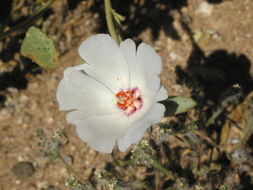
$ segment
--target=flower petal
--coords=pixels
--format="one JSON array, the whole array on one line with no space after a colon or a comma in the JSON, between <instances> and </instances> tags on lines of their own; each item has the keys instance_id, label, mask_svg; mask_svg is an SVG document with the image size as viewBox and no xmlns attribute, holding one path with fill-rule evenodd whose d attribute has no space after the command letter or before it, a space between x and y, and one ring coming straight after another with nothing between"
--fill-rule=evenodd
<instances>
[{"instance_id":1,"label":"flower petal","mask_svg":"<svg viewBox=\"0 0 253 190\"><path fill-rule=\"evenodd\" d=\"M122 53L117 43L107 34L98 34L88 38L82 43L79 48L79 54L88 64L85 69L86 72L97 80L104 83L109 89L115 93L117 93L120 89L128 87L129 79L129 74L128 65L123 54Z\"/></svg>"},{"instance_id":2,"label":"flower petal","mask_svg":"<svg viewBox=\"0 0 253 190\"><path fill-rule=\"evenodd\" d=\"M128 39L124 40L124 41L120 43L120 49L123 53L125 57L127 62L129 65L136 64L136 45L134 41L130 39Z\"/></svg>"},{"instance_id":3,"label":"flower petal","mask_svg":"<svg viewBox=\"0 0 253 190\"><path fill-rule=\"evenodd\" d=\"M159 90L160 86L160 79L158 75L160 74L162 66L160 57L155 51L152 47L147 44L143 43L138 46L137 50L136 52L136 47L134 42L130 39L127 39L120 44L120 48L124 55L129 65L129 69L130 73L129 75L130 81L130 87L137 87L141 89L142 89L144 95L148 96L152 96Z\"/></svg>"},{"instance_id":4,"label":"flower petal","mask_svg":"<svg viewBox=\"0 0 253 190\"><path fill-rule=\"evenodd\" d=\"M140 60L143 67L143 69L149 73L151 73L154 75L159 75L162 69L161 59L159 55L158 55L154 49L154 48L149 45L145 43L141 43L138 47L137 51L137 55L139 62Z\"/></svg>"},{"instance_id":5,"label":"flower petal","mask_svg":"<svg viewBox=\"0 0 253 190\"><path fill-rule=\"evenodd\" d=\"M106 115L97 116L95 115L93 116L83 120L78 120L74 123L77 127L77 133L80 138L84 141L88 143L92 148L100 152L107 153L111 153L114 146L116 142L116 137L121 136L125 128L125 126L124 122L121 122L121 116L123 115L117 114L108 114Z\"/></svg>"},{"instance_id":6,"label":"flower petal","mask_svg":"<svg viewBox=\"0 0 253 190\"><path fill-rule=\"evenodd\" d=\"M118 111L113 103L115 96L107 88L97 81L84 73L80 68L80 66L76 66L78 67L74 67L66 69L64 79L60 83L58 87L56 96L60 106L60 110L66 110L77 109L84 110L83 113L91 114L95 113L98 114L112 113L113 112Z\"/></svg>"},{"instance_id":7,"label":"flower petal","mask_svg":"<svg viewBox=\"0 0 253 190\"><path fill-rule=\"evenodd\" d=\"M145 43L141 43L138 47L137 52L137 61L140 67L142 68L138 69L143 72L146 80L146 83L148 86L149 91L152 93L152 91L157 91L160 87L160 79L158 75L159 75L162 69L161 59L159 55L155 52L154 48Z\"/></svg>"},{"instance_id":8,"label":"flower petal","mask_svg":"<svg viewBox=\"0 0 253 190\"><path fill-rule=\"evenodd\" d=\"M64 78L67 78L70 74L71 72L75 70L84 71L85 67L86 67L86 63L84 63L82 64L70 67L67 67L64 71Z\"/></svg>"},{"instance_id":9,"label":"flower petal","mask_svg":"<svg viewBox=\"0 0 253 190\"><path fill-rule=\"evenodd\" d=\"M168 93L164 86L162 85L156 95L156 102L162 101L168 98Z\"/></svg>"},{"instance_id":10,"label":"flower petal","mask_svg":"<svg viewBox=\"0 0 253 190\"><path fill-rule=\"evenodd\" d=\"M88 143L91 147L97 151L104 153L111 153L113 148L115 145L116 139L115 137L111 137L107 135L103 134L101 135L100 133L92 132L86 130L87 128L84 129L83 127L79 126L77 128L77 133L79 137L79 138Z\"/></svg>"},{"instance_id":11,"label":"flower petal","mask_svg":"<svg viewBox=\"0 0 253 190\"><path fill-rule=\"evenodd\" d=\"M132 125L129 129L126 134L123 138L118 139L117 143L118 143L119 150L123 152L132 144L137 143L142 137L147 128L157 123L162 119L164 115L165 109L164 105L163 105L159 103L155 103L149 113L145 115L142 119Z\"/></svg>"},{"instance_id":12,"label":"flower petal","mask_svg":"<svg viewBox=\"0 0 253 190\"><path fill-rule=\"evenodd\" d=\"M72 111L68 113L67 112L66 118L68 122L73 124L78 120L82 120L87 118L90 117L96 113L89 112L91 111L89 110L75 110L73 111Z\"/></svg>"}]
</instances>

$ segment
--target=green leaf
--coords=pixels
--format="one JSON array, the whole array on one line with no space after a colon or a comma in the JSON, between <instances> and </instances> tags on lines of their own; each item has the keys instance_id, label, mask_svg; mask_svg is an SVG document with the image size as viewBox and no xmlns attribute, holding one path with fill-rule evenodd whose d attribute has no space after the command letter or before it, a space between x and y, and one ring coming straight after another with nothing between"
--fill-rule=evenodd
<instances>
[{"instance_id":1,"label":"green leaf","mask_svg":"<svg viewBox=\"0 0 253 190\"><path fill-rule=\"evenodd\" d=\"M171 116L186 112L187 111L192 108L196 105L196 103L193 99L181 96L171 96L166 100L162 102L165 105L166 109L165 116Z\"/></svg>"},{"instance_id":2,"label":"green leaf","mask_svg":"<svg viewBox=\"0 0 253 190\"><path fill-rule=\"evenodd\" d=\"M30 59L34 62L41 66L43 68L55 68L58 64L59 63L58 58L58 54L56 50L52 40L45 35L41 30L35 27L30 27L22 44L21 49L21 54L26 57Z\"/></svg>"}]
</instances>

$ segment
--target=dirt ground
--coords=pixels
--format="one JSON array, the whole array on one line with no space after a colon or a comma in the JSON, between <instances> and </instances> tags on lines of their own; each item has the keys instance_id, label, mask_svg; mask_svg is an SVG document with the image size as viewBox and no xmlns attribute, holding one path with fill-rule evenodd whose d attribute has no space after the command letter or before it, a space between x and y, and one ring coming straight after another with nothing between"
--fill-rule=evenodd
<instances>
[{"instance_id":1,"label":"dirt ground","mask_svg":"<svg viewBox=\"0 0 253 190\"><path fill-rule=\"evenodd\" d=\"M112 177L124 184L120 189L180 189L193 189L248 190L253 189L253 138L251 129L253 125L253 104L252 100L253 80L253 0L140 0L112 1L113 8L126 17L123 29L126 38L132 38L138 43L143 41L152 45L163 59L163 70L160 78L171 96L178 95L191 97L197 102L197 106L186 114L181 114L175 117L167 117L162 121L166 123L165 135L162 135L158 126L151 127L151 141L155 143L157 160L178 177L170 180L161 172L153 168L149 168L143 165L120 165L119 161L128 160L132 147L124 154L115 149L112 155L97 153L77 137L74 126L67 123L65 119L65 113L59 111L55 96L57 86L66 67L76 65L80 62L77 50L81 42L93 34L107 32L103 9L103 0L55 0L50 9L34 25L42 29L48 36L54 40L56 47L60 54L60 66L52 70L44 70L20 55L20 47L26 30L18 30L0 42L0 190L63 190L71 189L65 184L71 176L60 160L49 162L47 158L41 154L36 131L43 129L48 136L53 135L56 131L64 130L67 139L60 151L76 171L80 173L83 179L92 183L96 189L107 189L103 183L97 179L95 174L98 169L104 169ZM14 0L1 2L0 15L0 30L5 31L19 23L31 15L36 5L32 0ZM207 127L206 122L219 109L223 110L215 121ZM197 130L183 130L193 122L197 123ZM145 139L150 139L150 135L145 134ZM171 131L176 133L169 136Z\"/></svg>"}]
</instances>

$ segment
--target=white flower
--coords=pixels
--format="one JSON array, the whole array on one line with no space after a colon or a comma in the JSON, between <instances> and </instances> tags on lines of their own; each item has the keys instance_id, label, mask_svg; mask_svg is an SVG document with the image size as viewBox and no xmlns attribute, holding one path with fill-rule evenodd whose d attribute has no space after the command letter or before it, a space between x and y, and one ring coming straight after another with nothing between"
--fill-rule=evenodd
<instances>
[{"instance_id":1,"label":"white flower","mask_svg":"<svg viewBox=\"0 0 253 190\"><path fill-rule=\"evenodd\" d=\"M131 144L136 143L141 139L146 129L160 121L164 115L165 109L164 105L157 102L167 99L167 92L160 82L159 75L162 68L161 59L151 46L141 42L136 51L136 45L131 39L127 39L118 45L108 34L98 34L89 38L82 43L79 48L79 53L81 57L86 63L76 66L67 68L64 72L64 78L61 80L57 90L57 100L60 106L60 110L72 110L66 117L69 122L77 126L77 133L80 138L96 150L105 153L111 153L115 144L117 144L121 152L125 151Z\"/></svg>"}]
</instances>

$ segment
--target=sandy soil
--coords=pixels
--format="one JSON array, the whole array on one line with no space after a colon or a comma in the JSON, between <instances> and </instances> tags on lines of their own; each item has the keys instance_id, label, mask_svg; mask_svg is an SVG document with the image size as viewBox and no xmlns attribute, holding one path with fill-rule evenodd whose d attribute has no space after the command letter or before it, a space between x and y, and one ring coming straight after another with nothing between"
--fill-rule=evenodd
<instances>
[{"instance_id":1,"label":"sandy soil","mask_svg":"<svg viewBox=\"0 0 253 190\"><path fill-rule=\"evenodd\" d=\"M253 68L251 63L253 59L253 0L206 1L202 0L183 0L179 1L161 0L112 2L114 8L127 17L124 28L126 37L131 37L138 42L143 41L152 45L163 59L163 68L161 79L170 95L181 95L191 97L198 101L198 106L187 114L167 118L163 121L171 121L169 127L181 127L194 121L206 121L211 115L226 99L223 94L237 83L241 88L240 102L234 109L228 106L226 110L209 129L200 128L196 131L167 136L162 140L157 126L153 128L152 134L154 140L160 140L157 144L158 160L177 175L181 182L177 180L171 180L155 169L135 165L120 166L118 160L128 160L131 149L124 153L115 150L112 155L100 154L93 150L78 138L75 131L75 127L67 123L65 119L65 113L59 111L55 96L57 86L66 67L78 64L80 59L77 53L77 49L81 41L93 34L100 32L106 32L102 1L64 1L56 0L47 14L35 24L53 39L60 54L61 65L53 70L43 70L21 56L19 50L24 34L20 30L0 42L0 190L64 190L70 188L65 185L70 176L67 170L59 160L51 162L40 153L36 131L42 128L49 136L60 130L64 130L68 142L64 144L60 151L85 181L90 181L95 184L97 189L106 189L102 183L98 183L94 173L99 169L104 169L114 177L125 184L125 189L192 189L248 189L253 188L252 150L252 136L241 151L237 152L237 145L245 135L243 131L251 122L251 117L247 114L252 108L251 101L253 85ZM10 10L8 19L1 14L1 25L10 27L19 22L19 18L27 16L31 13L33 2L24 0L20 1L13 0L11 5L5 4ZM196 135L198 143L191 143L189 135ZM151 138L146 134L145 139Z\"/></svg>"}]
</instances>

